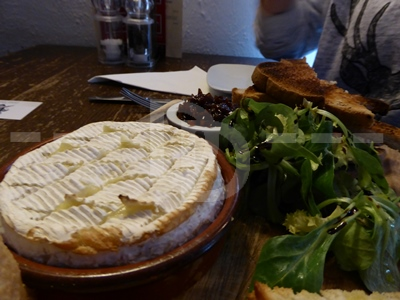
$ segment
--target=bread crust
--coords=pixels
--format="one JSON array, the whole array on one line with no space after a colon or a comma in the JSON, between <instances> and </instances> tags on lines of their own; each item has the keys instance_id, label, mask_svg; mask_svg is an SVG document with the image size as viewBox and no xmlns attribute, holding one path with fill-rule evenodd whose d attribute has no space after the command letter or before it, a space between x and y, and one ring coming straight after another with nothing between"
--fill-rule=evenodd
<instances>
[{"instance_id":1,"label":"bread crust","mask_svg":"<svg viewBox=\"0 0 400 300\"><path fill-rule=\"evenodd\" d=\"M325 87L321 83L313 69L306 63L305 59L301 59L299 60L282 60L279 62L268 62L257 65L252 75L252 80L255 86L258 91L264 92L274 99L278 99L282 103L292 106L301 105L304 99L305 98L315 104L313 105L322 107L324 102L324 93Z\"/></svg>"},{"instance_id":2,"label":"bread crust","mask_svg":"<svg viewBox=\"0 0 400 300\"><path fill-rule=\"evenodd\" d=\"M258 91L262 92L266 92L267 83L268 77L267 78L267 73L269 69L278 68L281 64L278 62L265 62L257 65L252 74L251 78L254 85Z\"/></svg>"},{"instance_id":3,"label":"bread crust","mask_svg":"<svg viewBox=\"0 0 400 300\"><path fill-rule=\"evenodd\" d=\"M369 127L362 126L362 124L352 124L349 128L353 133L358 134L362 134L367 140L370 133L371 138L369 139L376 144L385 144L394 149L400 150L400 128L380 121L374 120L373 124Z\"/></svg>"},{"instance_id":4,"label":"bread crust","mask_svg":"<svg viewBox=\"0 0 400 300\"><path fill-rule=\"evenodd\" d=\"M326 300L349 299L366 300L371 299L392 300L396 299L400 299L400 292L381 293L375 292L369 295L361 290L346 291L338 289L331 289L321 290L320 294L316 293L311 293L305 290L295 294L291 288L275 287L271 289L268 285L258 282L254 282L254 291L248 295L247 299L250 300Z\"/></svg>"},{"instance_id":5,"label":"bread crust","mask_svg":"<svg viewBox=\"0 0 400 300\"><path fill-rule=\"evenodd\" d=\"M336 116L345 124L350 127L359 126L359 124L366 128L370 128L374 122L375 115L370 110L360 103L360 98L364 98L359 95L350 94L346 91L340 88L335 85L331 85L325 89L325 104L324 108L328 111L332 113Z\"/></svg>"},{"instance_id":6,"label":"bread crust","mask_svg":"<svg viewBox=\"0 0 400 300\"><path fill-rule=\"evenodd\" d=\"M246 98L250 98L258 102L262 102L279 103L279 100L277 100L272 97L268 94L267 93L258 91L255 85L252 85L245 89L241 89L235 88L232 89L232 102L237 105L240 105L241 100Z\"/></svg>"}]
</instances>

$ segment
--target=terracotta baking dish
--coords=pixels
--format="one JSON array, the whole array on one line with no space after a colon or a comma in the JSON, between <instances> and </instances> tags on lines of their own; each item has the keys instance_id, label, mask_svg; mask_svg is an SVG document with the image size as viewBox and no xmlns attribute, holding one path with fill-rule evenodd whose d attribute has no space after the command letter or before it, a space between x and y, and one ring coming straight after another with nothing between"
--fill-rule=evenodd
<instances>
[{"instance_id":1,"label":"terracotta baking dish","mask_svg":"<svg viewBox=\"0 0 400 300\"><path fill-rule=\"evenodd\" d=\"M186 290L199 280L209 269L216 260L224 244L224 237L233 219L238 200L239 185L237 176L234 169L227 161L221 151L215 148L218 162L221 168L226 187L226 198L223 206L215 221L211 224L200 234L183 245L170 252L151 260L138 263L115 267L87 269L74 269L54 267L34 262L18 255L13 253L20 266L23 280L28 287L33 289L38 299L94 299L98 300L105 299L169 299L178 295ZM14 159L0 169L0 181L1 181L14 160ZM22 155L44 144L44 142L19 154Z\"/></svg>"}]
</instances>

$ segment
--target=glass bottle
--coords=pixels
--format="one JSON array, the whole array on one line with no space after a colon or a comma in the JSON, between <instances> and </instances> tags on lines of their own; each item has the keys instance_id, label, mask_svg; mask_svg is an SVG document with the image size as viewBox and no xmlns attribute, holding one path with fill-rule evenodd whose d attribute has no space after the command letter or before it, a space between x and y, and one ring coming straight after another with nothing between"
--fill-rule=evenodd
<instances>
[{"instance_id":1,"label":"glass bottle","mask_svg":"<svg viewBox=\"0 0 400 300\"><path fill-rule=\"evenodd\" d=\"M125 0L125 8L127 15L124 21L126 25L127 39L127 65L135 67L150 68L154 66L155 62L155 53L156 49L155 44L155 25L154 21L151 17L151 13L154 6L153 0Z\"/></svg>"},{"instance_id":2,"label":"glass bottle","mask_svg":"<svg viewBox=\"0 0 400 300\"><path fill-rule=\"evenodd\" d=\"M125 26L123 22L123 17L121 14L121 9L122 7L121 0L91 0L96 12L94 17L97 41L98 59L101 63L108 64L120 64L125 62L126 56L126 33Z\"/></svg>"}]
</instances>

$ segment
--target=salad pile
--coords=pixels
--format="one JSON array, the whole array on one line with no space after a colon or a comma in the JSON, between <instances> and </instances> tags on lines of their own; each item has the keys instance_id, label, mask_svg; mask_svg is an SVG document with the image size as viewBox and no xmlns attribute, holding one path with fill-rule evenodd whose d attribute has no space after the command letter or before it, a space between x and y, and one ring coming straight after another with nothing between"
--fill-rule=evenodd
<instances>
[{"instance_id":1,"label":"salad pile","mask_svg":"<svg viewBox=\"0 0 400 300\"><path fill-rule=\"evenodd\" d=\"M373 144L361 140L351 133L338 118L326 111L313 106L305 100L303 106L293 109L283 104L260 103L250 99L243 99L240 108L224 119L221 126L220 145L228 161L238 169L248 173L246 197L254 211L264 214L268 221L284 225L290 233L268 239L261 252L253 279L273 286L291 287L296 293L304 289L313 292L319 292L322 286L325 260L328 252L333 254L340 267L346 271L357 271L365 285L370 291L387 292L400 290L400 275L398 267L400 252L400 217L399 198L389 186L384 176L383 168Z\"/></svg>"}]
</instances>

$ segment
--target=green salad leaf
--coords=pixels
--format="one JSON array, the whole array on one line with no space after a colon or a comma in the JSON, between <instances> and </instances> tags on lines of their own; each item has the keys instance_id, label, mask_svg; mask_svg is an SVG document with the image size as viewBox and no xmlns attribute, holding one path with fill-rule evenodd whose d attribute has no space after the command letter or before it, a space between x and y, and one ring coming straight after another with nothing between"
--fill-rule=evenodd
<instances>
[{"instance_id":1,"label":"green salad leaf","mask_svg":"<svg viewBox=\"0 0 400 300\"><path fill-rule=\"evenodd\" d=\"M400 275L397 265L400 255L400 199L389 186L381 163L373 145L361 140L346 128L342 122L331 113L315 107L305 99L302 107L292 108L282 104L256 102L251 99L243 99L239 109L223 120L221 127L220 147L224 152L227 160L239 170L250 172L245 184L246 198L252 211L265 217L268 221L286 226L292 234L275 237L268 240L262 250L253 279L267 283L272 287L276 285L290 287L297 291L304 289L317 293L322 286L324 262L328 251L333 252L342 270L357 271L368 289L379 292L400 290Z\"/></svg>"},{"instance_id":2,"label":"green salad leaf","mask_svg":"<svg viewBox=\"0 0 400 300\"><path fill-rule=\"evenodd\" d=\"M324 268L326 255L338 233L334 228L345 220L350 223L351 221L347 219L354 219L351 213L345 212L341 216L332 219L324 223L305 235L285 235L276 237L268 240L262 249L252 282L257 281L264 282L271 286L291 287L295 292L299 292L304 289L313 292L319 292L323 281Z\"/></svg>"},{"instance_id":3,"label":"green salad leaf","mask_svg":"<svg viewBox=\"0 0 400 300\"><path fill-rule=\"evenodd\" d=\"M295 292L299 292L304 289L313 292L319 292L323 281L323 276L326 254L335 236L327 234L324 225L304 236L296 235L289 235L279 236L268 240L262 249L255 271L253 278L255 280L266 283L270 286L279 286L292 288Z\"/></svg>"}]
</instances>

